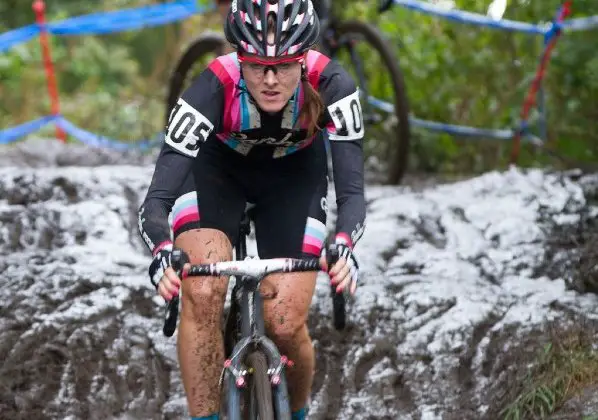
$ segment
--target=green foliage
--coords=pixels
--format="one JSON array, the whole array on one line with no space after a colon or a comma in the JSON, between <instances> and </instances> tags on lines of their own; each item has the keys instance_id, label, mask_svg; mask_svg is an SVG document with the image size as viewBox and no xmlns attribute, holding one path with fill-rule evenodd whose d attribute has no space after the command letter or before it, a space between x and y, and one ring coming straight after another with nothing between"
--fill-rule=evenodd
<instances>
[{"instance_id":1,"label":"green foliage","mask_svg":"<svg viewBox=\"0 0 598 420\"><path fill-rule=\"evenodd\" d=\"M520 393L512 402L503 409L500 416L504 420L541 419L548 418L562 407L564 403L586 388L594 385L594 381L598 374L598 353L592 346L593 337L587 331L569 332L554 334L552 342L545 345L539 353L537 361L529 368Z\"/></svg>"},{"instance_id":2,"label":"green foliage","mask_svg":"<svg viewBox=\"0 0 598 420\"><path fill-rule=\"evenodd\" d=\"M375 10L376 2L370 2L366 15L368 20L375 22L396 48L405 77L412 112L420 118L454 124L504 129L517 127L522 106L536 71L543 48L543 41L541 37L452 22L398 7L379 17ZM559 40L553 54L544 83L546 103L548 111L548 143L561 154L573 159L595 161L598 156L597 135L593 128L598 112L596 105L598 70L596 66L595 48L596 30L586 32L565 33ZM448 139L445 135L415 128L413 139L414 156L412 169L431 171L480 171L499 166L507 162L511 147L510 142L487 139ZM552 19L561 1L555 0L532 2L525 0L510 0L505 18L532 23L547 23ZM545 155L527 148L519 162L530 165L556 163ZM484 14L491 1L457 0L455 5L460 9ZM598 14L598 8L589 1L577 1L573 3L574 18ZM360 3L349 7L338 7L345 16L357 13L364 5ZM529 122L536 122L540 114L534 109ZM382 76L373 68L369 73L374 78ZM540 134L533 123L534 133Z\"/></svg>"},{"instance_id":3,"label":"green foliage","mask_svg":"<svg viewBox=\"0 0 598 420\"><path fill-rule=\"evenodd\" d=\"M172 60L179 55L179 44L181 36L181 23L164 26L101 36L61 37L50 37L53 62L56 71L61 103L61 112L70 120L87 130L122 140L129 141L153 136L162 129L163 101L168 74ZM18 45L0 56L0 127L12 126L49 113L49 102L40 45L37 38L25 44ZM82 14L133 7L154 3L153 1L113 0L103 0L91 5L87 2L61 1L47 2L47 21L55 21ZM1 2L0 11L11 16L5 23L10 23L10 28L33 23L35 19L30 2L13 2Z\"/></svg>"},{"instance_id":4,"label":"green foliage","mask_svg":"<svg viewBox=\"0 0 598 420\"><path fill-rule=\"evenodd\" d=\"M334 0L335 12L343 16L370 20L377 24L395 47L405 76L412 112L419 118L477 127L512 128L517 126L522 103L535 73L543 45L540 37L457 23L422 14L396 6L382 16L377 15L375 1ZM97 37L68 37L52 38L52 52L58 73L63 113L71 120L85 129L123 139L151 136L161 129L166 82L173 64L189 41L202 28L220 29L219 19L211 15L192 18L182 23ZM565 156L590 162L598 159L598 134L594 128L598 115L598 59L596 55L596 31L565 33L559 40L548 69L545 87L550 145ZM39 42L35 39L0 56L0 127L6 127L49 113ZM510 150L510 142L485 139L461 139L413 128L413 170L460 172L488 170L505 164ZM55 0L47 3L48 21L87 13L155 3L149 0L103 0L92 3L79 1ZM528 22L549 22L562 0L510 0L505 18ZM0 3L0 15L9 17L0 23L2 31L34 22L30 1L4 0ZM598 14L598 9L592 0L576 0L573 5L573 18ZM491 0L455 0L458 9L484 13ZM529 165L555 163L542 154L525 149L520 162ZM377 68L366 68L376 95L386 88ZM201 4L211 5L211 0L199 0ZM377 61L365 59L366 66Z\"/></svg>"}]
</instances>

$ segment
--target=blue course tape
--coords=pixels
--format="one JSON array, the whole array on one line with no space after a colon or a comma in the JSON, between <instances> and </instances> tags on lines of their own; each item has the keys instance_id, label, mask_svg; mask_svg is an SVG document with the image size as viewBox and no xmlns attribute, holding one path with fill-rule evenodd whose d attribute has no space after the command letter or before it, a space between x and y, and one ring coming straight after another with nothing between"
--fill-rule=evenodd
<instances>
[{"instance_id":1,"label":"blue course tape","mask_svg":"<svg viewBox=\"0 0 598 420\"><path fill-rule=\"evenodd\" d=\"M101 13L95 13L76 17L53 23L47 25L48 31L56 35L81 35L102 34L137 29L144 27L162 25L184 19L202 11L195 0L182 0L175 2Z\"/></svg>"},{"instance_id":2,"label":"blue course tape","mask_svg":"<svg viewBox=\"0 0 598 420\"><path fill-rule=\"evenodd\" d=\"M485 15L453 9L448 10L430 3L423 2L415 0L393 0L394 4L419 12L427 14L441 17L461 23L464 23L511 31L542 35L548 30L550 23L543 24L539 25L503 19L499 20L494 19Z\"/></svg>"},{"instance_id":3,"label":"blue course tape","mask_svg":"<svg viewBox=\"0 0 598 420\"><path fill-rule=\"evenodd\" d=\"M22 137L23 137L39 130L48 124L56 120L61 117L53 116L47 116L23 124L0 131L0 144L7 144L15 141Z\"/></svg>"},{"instance_id":4,"label":"blue course tape","mask_svg":"<svg viewBox=\"0 0 598 420\"><path fill-rule=\"evenodd\" d=\"M37 24L33 24L23 27L0 34L0 54L8 50L14 46L18 44L26 42L30 39L38 35L40 31Z\"/></svg>"},{"instance_id":5,"label":"blue course tape","mask_svg":"<svg viewBox=\"0 0 598 420\"><path fill-rule=\"evenodd\" d=\"M513 130L507 129L488 129L448 124L439 122L429 121L410 116L409 120L411 124L433 131L442 132L454 135L469 136L483 138L492 138L500 140L511 140L515 134ZM391 104L373 97L369 97L368 102L377 108L389 113L394 112L394 106Z\"/></svg>"},{"instance_id":6,"label":"blue course tape","mask_svg":"<svg viewBox=\"0 0 598 420\"><path fill-rule=\"evenodd\" d=\"M146 150L155 146L157 142L148 140L143 140L129 143L116 140L103 136L98 135L85 130L78 127L62 117L56 120L56 124L67 133L88 146L100 148L107 148L124 151L127 150Z\"/></svg>"},{"instance_id":7,"label":"blue course tape","mask_svg":"<svg viewBox=\"0 0 598 420\"><path fill-rule=\"evenodd\" d=\"M23 124L0 131L0 144L8 144L37 131L51 123L55 123L67 133L81 142L89 146L114 149L119 150L147 150L159 146L163 143L163 133L158 134L152 140L144 140L133 142L123 142L95 134L80 128L70 122L61 116L47 116Z\"/></svg>"},{"instance_id":8,"label":"blue course tape","mask_svg":"<svg viewBox=\"0 0 598 420\"><path fill-rule=\"evenodd\" d=\"M179 0L175 2L110 12L90 14L47 24L47 30L56 35L68 35L101 34L136 29L143 27L161 25L183 19L206 10L197 4L197 0ZM598 27L598 16L566 20L557 26L549 22L537 25L509 20L496 20L484 15L457 10L447 10L434 5L416 0L392 0L396 4L423 13L433 15L462 23L478 25L498 29L550 36L561 28L568 31L581 31ZM150 141L146 140L133 143L122 142L91 133L76 126L62 117L48 116L14 127L0 131L0 144L7 144L36 131L53 121L65 131L80 141L93 147L105 147L120 150L143 150L158 146L164 140L159 136ZM514 130L483 129L433 122L411 117L410 120L414 125L452 134L479 137L489 137L499 139L512 139ZM27 41L40 33L38 24L32 24L0 35L0 53L6 51L15 45ZM393 106L370 96L369 101L375 106L388 112L392 112Z\"/></svg>"},{"instance_id":9,"label":"blue course tape","mask_svg":"<svg viewBox=\"0 0 598 420\"><path fill-rule=\"evenodd\" d=\"M565 20L561 25L565 31L584 31L596 28L598 27L598 15L588 17L571 19Z\"/></svg>"},{"instance_id":10,"label":"blue course tape","mask_svg":"<svg viewBox=\"0 0 598 420\"><path fill-rule=\"evenodd\" d=\"M500 140L511 140L514 135L514 131L509 129L494 129L478 128L466 126L448 124L439 122L429 121L413 117L411 117L410 121L413 125L428 129L427 130L447 133L452 135L476 137L481 138L492 138Z\"/></svg>"},{"instance_id":11,"label":"blue course tape","mask_svg":"<svg viewBox=\"0 0 598 420\"><path fill-rule=\"evenodd\" d=\"M111 33L167 24L176 21L185 19L195 14L209 10L211 8L199 6L196 0L180 0L170 3L160 4L114 11L90 14L67 19L62 21L46 24L47 31L55 35L87 35ZM0 34L0 54L16 45L25 42L39 34L40 28L38 24L33 24Z\"/></svg>"}]
</instances>

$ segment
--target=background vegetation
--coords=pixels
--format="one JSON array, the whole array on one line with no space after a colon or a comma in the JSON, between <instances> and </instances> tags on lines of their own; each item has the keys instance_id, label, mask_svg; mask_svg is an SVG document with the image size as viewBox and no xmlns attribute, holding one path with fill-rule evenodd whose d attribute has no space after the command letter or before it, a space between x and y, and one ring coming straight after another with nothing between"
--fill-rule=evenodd
<instances>
[{"instance_id":1,"label":"background vegetation","mask_svg":"<svg viewBox=\"0 0 598 420\"><path fill-rule=\"evenodd\" d=\"M383 16L376 16L375 1L334 0L337 11L347 17L366 18L376 23L396 47L406 79L411 107L414 114L421 118L480 127L506 128L515 126L525 94L533 77L542 47L542 38L455 23L396 7ZM62 112L67 118L85 129L123 140L135 140L154 136L162 127L166 81L173 64L193 37L208 28L220 30L219 17L211 13L166 26L103 36L52 37L52 50L59 78ZM546 83L550 144L568 158L592 162L598 157L598 134L595 129L598 118L598 81L597 30L586 32L568 33L560 39L549 67ZM34 39L0 55L0 127L5 128L49 113L49 108L38 40ZM465 140L414 128L412 170L435 172L476 172L498 167L506 162L511 145L500 141ZM76 15L155 3L150 0L100 0L93 2L65 0L47 0L48 19L53 21ZM505 18L534 23L550 21L561 0L510 0ZM30 1L4 0L0 4L0 32L35 22ZM573 5L573 18L598 14L598 6L594 0L576 0ZM455 0L457 8L484 14L491 0ZM526 164L546 164L546 155L528 152L522 162Z\"/></svg>"}]
</instances>

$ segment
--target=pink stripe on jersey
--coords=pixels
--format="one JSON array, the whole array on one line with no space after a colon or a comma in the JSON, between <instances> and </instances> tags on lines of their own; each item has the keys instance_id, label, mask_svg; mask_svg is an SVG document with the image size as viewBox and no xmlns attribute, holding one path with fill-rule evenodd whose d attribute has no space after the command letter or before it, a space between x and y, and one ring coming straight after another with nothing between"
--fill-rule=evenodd
<instances>
[{"instance_id":1,"label":"pink stripe on jersey","mask_svg":"<svg viewBox=\"0 0 598 420\"><path fill-rule=\"evenodd\" d=\"M306 254L310 254L315 256L319 256L321 252L321 246L319 247L312 245L311 245L304 243L303 245L302 252Z\"/></svg>"},{"instance_id":2,"label":"pink stripe on jersey","mask_svg":"<svg viewBox=\"0 0 598 420\"><path fill-rule=\"evenodd\" d=\"M304 253L311 254L317 256L319 255L326 235L326 228L325 224L318 220L309 216L306 223L302 250Z\"/></svg>"},{"instance_id":3,"label":"pink stripe on jersey","mask_svg":"<svg viewBox=\"0 0 598 420\"><path fill-rule=\"evenodd\" d=\"M329 134L336 134L336 129L335 125L333 121L331 121L326 125L326 129Z\"/></svg>"},{"instance_id":4,"label":"pink stripe on jersey","mask_svg":"<svg viewBox=\"0 0 598 420\"><path fill-rule=\"evenodd\" d=\"M240 71L238 63L236 56L236 52L222 56L218 57L217 59L222 65L228 74L231 80L237 84L240 79Z\"/></svg>"},{"instance_id":5,"label":"pink stripe on jersey","mask_svg":"<svg viewBox=\"0 0 598 420\"><path fill-rule=\"evenodd\" d=\"M200 220L197 198L197 193L193 191L179 197L174 203L172 217L172 229L175 234L184 225L191 222L196 222Z\"/></svg>"},{"instance_id":6,"label":"pink stripe on jersey","mask_svg":"<svg viewBox=\"0 0 598 420\"><path fill-rule=\"evenodd\" d=\"M314 65L317 59L322 55L320 52L313 50L309 50L307 54L306 61L307 68L309 69L313 68Z\"/></svg>"},{"instance_id":7,"label":"pink stripe on jersey","mask_svg":"<svg viewBox=\"0 0 598 420\"><path fill-rule=\"evenodd\" d=\"M184 225L191 222L196 222L200 220L199 212L195 212L186 216L177 218L173 223L173 231L175 232L181 228Z\"/></svg>"},{"instance_id":8,"label":"pink stripe on jersey","mask_svg":"<svg viewBox=\"0 0 598 420\"><path fill-rule=\"evenodd\" d=\"M331 59L317 51L310 50L307 55L306 61L308 74L308 78L311 85L317 90L319 86L319 79L321 74L326 66L330 61Z\"/></svg>"},{"instance_id":9,"label":"pink stripe on jersey","mask_svg":"<svg viewBox=\"0 0 598 420\"><path fill-rule=\"evenodd\" d=\"M335 243L341 243L347 245L348 247L353 248L352 240L351 239L349 235L343 232L339 232L335 237Z\"/></svg>"},{"instance_id":10,"label":"pink stripe on jersey","mask_svg":"<svg viewBox=\"0 0 598 420\"><path fill-rule=\"evenodd\" d=\"M304 237L304 244L312 245L313 246L320 247L320 249L322 245L322 241L319 239L308 234L307 233Z\"/></svg>"},{"instance_id":11,"label":"pink stripe on jersey","mask_svg":"<svg viewBox=\"0 0 598 420\"><path fill-rule=\"evenodd\" d=\"M217 136L222 142L229 136L225 135L232 131L239 131L241 122L240 119L240 111L239 96L237 90L237 86L240 80L240 69L236 53L232 53L219 57L210 63L210 68L219 79L223 86L225 103L224 108L226 111L223 116L223 122L222 133L226 134L217 133Z\"/></svg>"},{"instance_id":12,"label":"pink stripe on jersey","mask_svg":"<svg viewBox=\"0 0 598 420\"><path fill-rule=\"evenodd\" d=\"M192 214L198 214L198 211L196 206L192 207L189 207L182 210L178 212L177 213L174 220L176 221L178 219L186 217Z\"/></svg>"}]
</instances>

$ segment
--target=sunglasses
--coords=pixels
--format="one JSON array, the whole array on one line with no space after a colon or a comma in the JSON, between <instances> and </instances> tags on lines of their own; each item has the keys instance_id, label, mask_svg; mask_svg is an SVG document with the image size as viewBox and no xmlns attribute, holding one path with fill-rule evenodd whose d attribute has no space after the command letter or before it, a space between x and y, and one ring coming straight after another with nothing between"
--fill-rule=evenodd
<instances>
[{"instance_id":1,"label":"sunglasses","mask_svg":"<svg viewBox=\"0 0 598 420\"><path fill-rule=\"evenodd\" d=\"M289 73L293 67L292 64L299 63L303 63L305 59L305 53L298 56L287 57L276 60L265 60L256 56L246 56L239 54L238 57L240 63L246 63L249 70L253 72L256 76L261 74L265 75L271 69L276 76L283 76Z\"/></svg>"}]
</instances>

